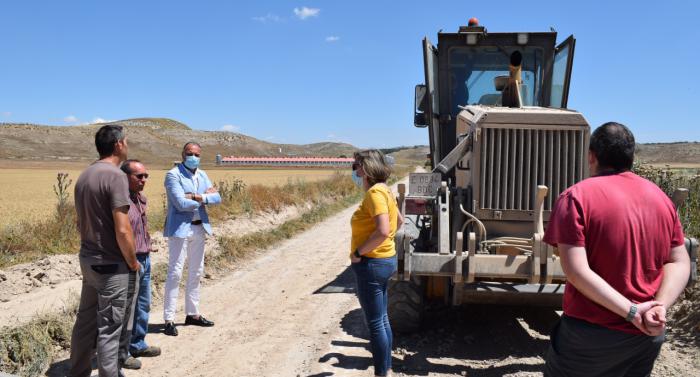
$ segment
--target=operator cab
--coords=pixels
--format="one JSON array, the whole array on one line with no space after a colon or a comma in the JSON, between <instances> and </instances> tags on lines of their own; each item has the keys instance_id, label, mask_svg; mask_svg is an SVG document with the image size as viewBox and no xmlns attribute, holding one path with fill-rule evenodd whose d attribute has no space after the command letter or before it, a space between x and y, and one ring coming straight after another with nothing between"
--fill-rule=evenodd
<instances>
[{"instance_id":1,"label":"operator cab","mask_svg":"<svg viewBox=\"0 0 700 377\"><path fill-rule=\"evenodd\" d=\"M425 84L416 86L414 125L418 127L428 127L431 141L431 160L436 163L446 156L455 146L455 137L439 137L455 134L457 116L462 107L469 105L504 106L502 85L498 85L499 79L507 78L511 72L511 59L514 54L521 56L519 90L522 106L566 108L567 104L575 40L573 36L568 37L562 44L556 45L557 32L530 32L490 33L471 19L469 26L461 26L456 33L438 33L438 44L435 48L426 37L423 41L425 76Z\"/></svg>"}]
</instances>

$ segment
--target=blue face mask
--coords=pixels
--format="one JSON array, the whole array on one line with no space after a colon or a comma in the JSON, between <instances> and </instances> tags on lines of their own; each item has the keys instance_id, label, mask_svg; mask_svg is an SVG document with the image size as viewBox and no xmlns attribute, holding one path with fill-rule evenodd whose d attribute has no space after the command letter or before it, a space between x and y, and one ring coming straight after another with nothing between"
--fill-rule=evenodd
<instances>
[{"instance_id":1,"label":"blue face mask","mask_svg":"<svg viewBox=\"0 0 700 377\"><path fill-rule=\"evenodd\" d=\"M352 173L352 179L356 186L360 188L363 188L363 178L361 177L357 174L357 170L353 170Z\"/></svg>"},{"instance_id":2,"label":"blue face mask","mask_svg":"<svg viewBox=\"0 0 700 377\"><path fill-rule=\"evenodd\" d=\"M198 168L200 163L200 157L194 156L186 156L184 161L184 165L190 170L194 170Z\"/></svg>"}]
</instances>

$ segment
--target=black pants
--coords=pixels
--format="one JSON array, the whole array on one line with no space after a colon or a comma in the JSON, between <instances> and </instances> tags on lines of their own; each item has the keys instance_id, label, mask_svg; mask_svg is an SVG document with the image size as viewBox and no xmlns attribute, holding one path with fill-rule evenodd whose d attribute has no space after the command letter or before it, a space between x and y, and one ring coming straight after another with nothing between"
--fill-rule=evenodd
<instances>
[{"instance_id":1,"label":"black pants","mask_svg":"<svg viewBox=\"0 0 700 377\"><path fill-rule=\"evenodd\" d=\"M544 376L549 377L569 376L604 377L625 377L650 376L656 358L665 339L664 335L654 337L643 335L636 335L610 329L564 315L552 331L551 336L550 346L547 352Z\"/></svg>"}]
</instances>

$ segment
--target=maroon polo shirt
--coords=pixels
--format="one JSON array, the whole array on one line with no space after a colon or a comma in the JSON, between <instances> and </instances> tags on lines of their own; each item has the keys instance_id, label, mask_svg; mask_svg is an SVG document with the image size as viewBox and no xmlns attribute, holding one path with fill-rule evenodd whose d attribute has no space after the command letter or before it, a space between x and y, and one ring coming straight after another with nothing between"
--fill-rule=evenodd
<instances>
[{"instance_id":1,"label":"maroon polo shirt","mask_svg":"<svg viewBox=\"0 0 700 377\"><path fill-rule=\"evenodd\" d=\"M666 194L653 183L629 171L617 174L596 176L583 180L562 193L553 208L543 241L551 245L566 244L585 247L590 268L624 296L635 303L645 302L653 299L663 279L663 265L669 262L670 249L684 244L684 235L674 206ZM643 333L622 317L588 299L571 284L566 284L563 300L563 310L566 315L577 318L612 329L635 334Z\"/></svg>"},{"instance_id":2,"label":"maroon polo shirt","mask_svg":"<svg viewBox=\"0 0 700 377\"><path fill-rule=\"evenodd\" d=\"M140 254L149 253L151 250L151 240L148 231L148 225L146 213L147 205L147 198L141 193L130 193L130 197L131 203L128 214L135 241L136 254Z\"/></svg>"}]
</instances>

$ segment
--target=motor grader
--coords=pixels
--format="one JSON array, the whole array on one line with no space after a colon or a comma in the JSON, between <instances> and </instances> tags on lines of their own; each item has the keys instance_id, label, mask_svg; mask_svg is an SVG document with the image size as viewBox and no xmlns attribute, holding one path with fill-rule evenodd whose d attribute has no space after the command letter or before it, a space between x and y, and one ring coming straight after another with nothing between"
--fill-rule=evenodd
<instances>
[{"instance_id":1,"label":"motor grader","mask_svg":"<svg viewBox=\"0 0 700 377\"><path fill-rule=\"evenodd\" d=\"M415 87L414 126L428 128L430 151L428 158L431 171L409 175L408 193L404 184L399 187L399 205L408 222L395 237L399 268L389 287L389 313L393 326L400 331L413 331L420 325L427 300L440 300L449 305L480 303L536 305L560 307L566 279L556 249L542 241L545 227L556 198L565 189L588 176L587 156L590 127L583 115L567 108L567 104L575 45L574 37L570 36L558 45L556 31L492 33L473 21L469 26L460 26L457 32L439 32L437 48L425 37L423 44L425 83ZM697 258L697 240L688 239L685 244L696 262ZM683 192L673 196L679 204Z\"/></svg>"}]
</instances>

